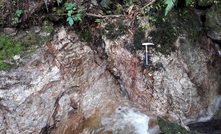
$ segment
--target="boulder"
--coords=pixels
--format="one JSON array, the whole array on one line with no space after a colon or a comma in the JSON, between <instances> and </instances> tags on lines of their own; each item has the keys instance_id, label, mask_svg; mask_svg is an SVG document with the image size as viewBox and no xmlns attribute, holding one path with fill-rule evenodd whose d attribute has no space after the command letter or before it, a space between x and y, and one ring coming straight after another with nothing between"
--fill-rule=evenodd
<instances>
[{"instance_id":1,"label":"boulder","mask_svg":"<svg viewBox=\"0 0 221 134\"><path fill-rule=\"evenodd\" d=\"M210 10L208 10L206 14L205 29L207 32L207 34L212 40L220 43L221 41L221 5L219 4L213 6L212 7Z\"/></svg>"}]
</instances>

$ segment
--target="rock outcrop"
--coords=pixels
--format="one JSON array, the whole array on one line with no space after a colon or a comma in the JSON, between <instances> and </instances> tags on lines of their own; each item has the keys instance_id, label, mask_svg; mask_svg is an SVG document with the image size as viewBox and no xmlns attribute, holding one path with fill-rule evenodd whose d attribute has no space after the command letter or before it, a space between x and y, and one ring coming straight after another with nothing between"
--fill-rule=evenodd
<instances>
[{"instance_id":1,"label":"rock outcrop","mask_svg":"<svg viewBox=\"0 0 221 134\"><path fill-rule=\"evenodd\" d=\"M210 108L212 102L220 93L220 65L219 56L214 43L207 37L205 33L201 33L198 41L194 42L187 37L180 35L172 45L176 47L175 52L171 52L167 55L163 55L153 47L149 50L149 66L144 66L144 50L131 50L133 43L133 36L130 34L126 34L110 39L103 36L96 48L90 44L80 41L77 34L72 31L68 31L65 27L56 29L52 40L38 49L29 58L24 60L20 67L9 72L1 71L0 74L0 121L2 125L0 127L0 133L37 133L50 130L53 133L68 133L73 130L77 133L82 132L89 133L91 129L98 129L102 116L108 116L112 114L119 105L132 105L143 110L141 111L150 117L150 122L156 121L156 116L163 116L173 121L183 120L184 122L192 121L196 121L200 118L208 115L208 110L216 111L217 107Z\"/></svg>"},{"instance_id":2,"label":"rock outcrop","mask_svg":"<svg viewBox=\"0 0 221 134\"><path fill-rule=\"evenodd\" d=\"M205 29L206 27L207 34L212 40L217 42L221 43L221 5L219 4L215 4L217 5L214 5L207 11L206 16Z\"/></svg>"}]
</instances>

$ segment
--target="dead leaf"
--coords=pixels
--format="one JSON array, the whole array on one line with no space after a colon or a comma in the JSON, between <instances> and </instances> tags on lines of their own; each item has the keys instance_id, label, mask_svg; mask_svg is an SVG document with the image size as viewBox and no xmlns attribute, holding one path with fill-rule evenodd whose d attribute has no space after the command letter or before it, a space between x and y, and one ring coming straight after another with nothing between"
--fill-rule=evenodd
<instances>
[{"instance_id":1,"label":"dead leaf","mask_svg":"<svg viewBox=\"0 0 221 134\"><path fill-rule=\"evenodd\" d=\"M59 104L58 103L58 107L57 108L59 112L61 112L61 108Z\"/></svg>"},{"instance_id":2,"label":"dead leaf","mask_svg":"<svg viewBox=\"0 0 221 134\"><path fill-rule=\"evenodd\" d=\"M49 122L50 127L51 126L54 125L54 119L52 117Z\"/></svg>"}]
</instances>

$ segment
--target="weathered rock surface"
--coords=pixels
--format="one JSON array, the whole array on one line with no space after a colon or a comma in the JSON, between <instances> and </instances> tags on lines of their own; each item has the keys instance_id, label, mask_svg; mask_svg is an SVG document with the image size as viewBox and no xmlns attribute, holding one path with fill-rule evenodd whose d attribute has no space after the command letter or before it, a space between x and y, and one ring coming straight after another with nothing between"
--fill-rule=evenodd
<instances>
[{"instance_id":1,"label":"weathered rock surface","mask_svg":"<svg viewBox=\"0 0 221 134\"><path fill-rule=\"evenodd\" d=\"M139 66L143 63L143 58L131 53L126 49L124 47L124 38L120 38L113 40L104 39L106 45L105 50L108 56L108 60L110 63L110 70L125 83L125 88L128 92L130 100L139 104L146 109L147 114L152 115L150 114L172 117L176 119L180 118L185 119L192 117L197 118L200 112L206 113L208 107L212 101L218 95L219 85L219 69L218 54L213 43L204 35L201 36L199 44L193 45L185 38L179 38L175 44L178 48L178 50L167 57L152 50L149 53L151 65L143 67ZM131 37L124 37L129 38Z\"/></svg>"},{"instance_id":2,"label":"weathered rock surface","mask_svg":"<svg viewBox=\"0 0 221 134\"><path fill-rule=\"evenodd\" d=\"M0 121L2 125L0 127L0 132L9 134L12 133L39 133L41 129L47 125L53 126L59 120L57 132L53 131L55 133L59 133L63 132L66 133L76 127L75 125L69 125L76 120L81 124L83 118L82 114L74 112L74 109L78 109L80 104L85 118L86 119L92 116L98 110L100 114L110 112L120 103L120 99L119 87L116 80L114 78L105 67L105 60L101 67L94 62L94 57L93 52L87 44L80 42L75 34L62 34L67 32L62 27L58 33L58 39L55 39L42 48L45 52L41 52L39 48L25 63L25 64L9 73L1 71L0 95L1 101L1 116ZM65 90L65 92L58 102L59 107L56 114L52 119L50 115L54 113L55 101L57 97L61 95ZM68 88L76 85L80 86L80 88ZM68 39L74 38L73 43ZM63 128L68 126L68 130ZM79 126L81 129L82 125Z\"/></svg>"},{"instance_id":3,"label":"weathered rock surface","mask_svg":"<svg viewBox=\"0 0 221 134\"><path fill-rule=\"evenodd\" d=\"M137 104L152 119L158 116L163 116L172 120L176 121L180 119L185 121L187 119L196 121L199 118L206 115L212 101L216 98L219 93L220 82L219 57L218 53L212 41L203 33L199 39L199 42L194 45L185 37L179 37L175 43L177 51L165 56L157 52L152 48L149 52L150 60L150 66L144 66L144 51L138 50L135 54L126 49L132 42L132 35L126 35L110 40L103 37L103 41L96 49L102 55L97 55L95 51L91 49L89 45L79 41L78 37L72 30L69 34L63 26L62 28L57 29L57 34L54 35L53 40L32 54L29 59L23 60L23 66L10 72L1 71L0 92L1 103L0 120L1 124L0 129L0 133L39 133L45 126L52 127L57 126L57 129L53 129L51 133L69 133L73 130L77 133L82 131L85 133L90 132L89 128L98 129L99 124L103 115L108 116L122 103L130 105L127 101L128 99ZM83 126L83 118L86 119Z\"/></svg>"}]
</instances>

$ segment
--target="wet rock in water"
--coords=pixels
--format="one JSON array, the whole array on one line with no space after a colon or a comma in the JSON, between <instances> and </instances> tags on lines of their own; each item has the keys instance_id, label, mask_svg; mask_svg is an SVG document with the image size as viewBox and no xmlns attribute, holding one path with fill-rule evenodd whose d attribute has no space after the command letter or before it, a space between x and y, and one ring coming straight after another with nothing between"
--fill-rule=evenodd
<instances>
[{"instance_id":1,"label":"wet rock in water","mask_svg":"<svg viewBox=\"0 0 221 134\"><path fill-rule=\"evenodd\" d=\"M199 132L203 134L220 134L221 132L221 126L220 128L221 124L221 120L211 120L213 121L204 122L200 122L192 124L189 124L188 126L191 130Z\"/></svg>"},{"instance_id":2,"label":"wet rock in water","mask_svg":"<svg viewBox=\"0 0 221 134\"><path fill-rule=\"evenodd\" d=\"M221 43L221 5L219 4L215 4L217 5L212 6L212 8L207 11L206 16L205 28L207 32L207 35L213 40L217 42Z\"/></svg>"},{"instance_id":3,"label":"wet rock in water","mask_svg":"<svg viewBox=\"0 0 221 134\"><path fill-rule=\"evenodd\" d=\"M81 132L82 131L83 123L83 117L84 117L82 112L80 108L76 116L74 116L68 119L63 120L59 122L58 123L55 129L53 130L52 130L51 134L56 134L67 133L67 134L71 133L75 133L77 134Z\"/></svg>"}]
</instances>

